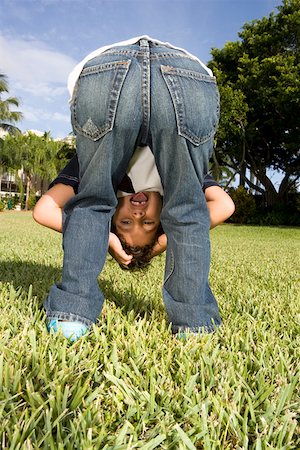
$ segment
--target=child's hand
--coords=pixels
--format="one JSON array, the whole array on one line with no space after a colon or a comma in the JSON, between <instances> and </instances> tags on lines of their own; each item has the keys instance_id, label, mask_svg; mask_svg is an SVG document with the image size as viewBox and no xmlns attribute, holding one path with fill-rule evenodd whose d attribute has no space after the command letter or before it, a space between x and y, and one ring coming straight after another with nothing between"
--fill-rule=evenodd
<instances>
[{"instance_id":1,"label":"child's hand","mask_svg":"<svg viewBox=\"0 0 300 450\"><path fill-rule=\"evenodd\" d=\"M167 247L167 238L166 234L161 234L163 235L159 236L158 241L154 246L152 250L152 257L153 257L157 256L165 251Z\"/></svg>"},{"instance_id":2,"label":"child's hand","mask_svg":"<svg viewBox=\"0 0 300 450\"><path fill-rule=\"evenodd\" d=\"M110 232L109 239L109 252L112 257L120 264L125 265L129 265L132 260L133 256L126 253L122 247L121 243L118 237L118 236L113 233Z\"/></svg>"}]
</instances>

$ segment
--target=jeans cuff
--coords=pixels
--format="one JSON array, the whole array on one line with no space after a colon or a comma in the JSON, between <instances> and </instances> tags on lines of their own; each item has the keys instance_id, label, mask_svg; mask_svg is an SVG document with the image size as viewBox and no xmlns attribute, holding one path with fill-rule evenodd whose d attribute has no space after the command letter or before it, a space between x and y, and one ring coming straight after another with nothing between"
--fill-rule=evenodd
<instances>
[{"instance_id":1,"label":"jeans cuff","mask_svg":"<svg viewBox=\"0 0 300 450\"><path fill-rule=\"evenodd\" d=\"M85 325L90 328L92 327L93 323L92 321L84 317L75 314L59 311L46 311L46 314L47 320L58 320L75 322L79 322Z\"/></svg>"},{"instance_id":2,"label":"jeans cuff","mask_svg":"<svg viewBox=\"0 0 300 450\"><path fill-rule=\"evenodd\" d=\"M200 335L204 334L213 333L219 328L219 325L215 325L209 324L210 325L206 325L195 327L182 326L172 325L171 329L173 334L182 333L198 334Z\"/></svg>"}]
</instances>

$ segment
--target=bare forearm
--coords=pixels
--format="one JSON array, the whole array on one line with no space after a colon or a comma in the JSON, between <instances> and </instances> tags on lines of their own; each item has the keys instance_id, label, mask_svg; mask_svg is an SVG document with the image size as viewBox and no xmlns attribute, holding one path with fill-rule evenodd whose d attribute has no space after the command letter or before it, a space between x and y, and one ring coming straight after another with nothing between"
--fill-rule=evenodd
<instances>
[{"instance_id":1,"label":"bare forearm","mask_svg":"<svg viewBox=\"0 0 300 450\"><path fill-rule=\"evenodd\" d=\"M208 201L207 204L210 216L210 228L212 229L222 223L226 220L233 214L234 210L234 205L232 201L228 201L228 203L223 202L222 206L217 202L212 201Z\"/></svg>"},{"instance_id":2,"label":"bare forearm","mask_svg":"<svg viewBox=\"0 0 300 450\"><path fill-rule=\"evenodd\" d=\"M33 212L33 217L35 221L42 225L59 232L62 232L62 209L56 205L52 204L50 209L50 206L46 209L42 197L39 202L36 206ZM48 203L52 203L51 199L47 199Z\"/></svg>"},{"instance_id":3,"label":"bare forearm","mask_svg":"<svg viewBox=\"0 0 300 450\"><path fill-rule=\"evenodd\" d=\"M42 225L52 229L59 232L62 232L62 210L65 204L75 195L72 187L67 185L57 184L50 189L47 193L43 195L36 205L33 212L33 217L35 221Z\"/></svg>"}]
</instances>

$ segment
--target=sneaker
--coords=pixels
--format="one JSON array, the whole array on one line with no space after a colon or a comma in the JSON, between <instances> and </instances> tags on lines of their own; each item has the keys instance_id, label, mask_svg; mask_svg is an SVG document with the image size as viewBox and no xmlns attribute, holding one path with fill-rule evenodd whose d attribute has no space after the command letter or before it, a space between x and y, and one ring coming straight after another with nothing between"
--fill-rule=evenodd
<instances>
[{"instance_id":1,"label":"sneaker","mask_svg":"<svg viewBox=\"0 0 300 450\"><path fill-rule=\"evenodd\" d=\"M199 327L198 331L196 331L192 329L188 329L180 330L176 333L175 332L175 337L180 340L185 341L192 337L197 338L202 338L205 336L215 333L215 330L207 327Z\"/></svg>"},{"instance_id":2,"label":"sneaker","mask_svg":"<svg viewBox=\"0 0 300 450\"><path fill-rule=\"evenodd\" d=\"M82 323L78 321L73 322L69 321L63 321L56 319L51 319L53 320L49 320L47 324L47 328L49 332L52 330L56 333L60 331L62 332L64 336L70 340L72 342L74 342L81 337L88 331L88 327Z\"/></svg>"},{"instance_id":3,"label":"sneaker","mask_svg":"<svg viewBox=\"0 0 300 450\"><path fill-rule=\"evenodd\" d=\"M195 337L199 336L199 333L189 331L187 332L179 331L181 332L176 333L175 336L178 340L186 341L189 338L193 336Z\"/></svg>"}]
</instances>

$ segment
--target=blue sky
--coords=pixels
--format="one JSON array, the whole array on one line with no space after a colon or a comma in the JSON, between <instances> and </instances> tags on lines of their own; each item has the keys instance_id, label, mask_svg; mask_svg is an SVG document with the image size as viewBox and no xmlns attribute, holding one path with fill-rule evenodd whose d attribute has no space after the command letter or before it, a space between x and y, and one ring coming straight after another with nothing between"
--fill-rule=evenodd
<instances>
[{"instance_id":1,"label":"blue sky","mask_svg":"<svg viewBox=\"0 0 300 450\"><path fill-rule=\"evenodd\" d=\"M21 130L32 129L51 132L52 137L64 137L71 131L68 102L67 79L69 73L75 65L89 53L99 47L143 34L165 41L186 49L206 62L210 59L210 51L212 47L222 48L226 42L238 39L238 33L245 22L266 16L280 4L281 0L0 0L0 72L8 76L10 94L18 97L21 101L20 109L24 114L24 119L20 124Z\"/></svg>"}]
</instances>

